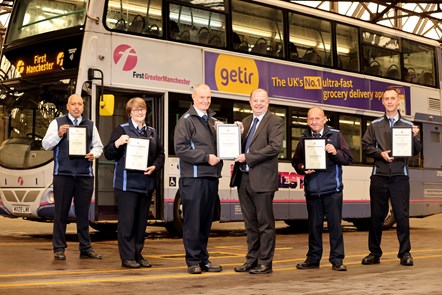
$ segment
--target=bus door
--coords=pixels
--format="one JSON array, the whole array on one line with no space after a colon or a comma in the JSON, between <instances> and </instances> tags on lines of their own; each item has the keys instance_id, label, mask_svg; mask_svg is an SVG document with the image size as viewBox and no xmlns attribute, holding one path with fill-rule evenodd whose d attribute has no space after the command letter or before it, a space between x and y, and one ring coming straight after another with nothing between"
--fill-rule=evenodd
<instances>
[{"instance_id":1,"label":"bus door","mask_svg":"<svg viewBox=\"0 0 442 295\"><path fill-rule=\"evenodd\" d=\"M104 146L108 143L113 130L119 125L128 121L129 117L126 112L126 104L129 99L136 97L141 97L146 101L147 107L146 121L151 126L157 130L161 141L164 145L164 93L153 93L130 90L126 90L110 88L104 88L105 96L113 95L113 101L112 114L99 115L97 121L97 126ZM94 223L103 231L103 224L118 219L117 204L114 196L113 183L114 161L107 160L103 153L97 162L95 201L95 216ZM152 199L152 204L150 208L149 219L161 219L163 204L162 200L163 196L163 173L162 170L158 179L157 188Z\"/></svg>"}]
</instances>

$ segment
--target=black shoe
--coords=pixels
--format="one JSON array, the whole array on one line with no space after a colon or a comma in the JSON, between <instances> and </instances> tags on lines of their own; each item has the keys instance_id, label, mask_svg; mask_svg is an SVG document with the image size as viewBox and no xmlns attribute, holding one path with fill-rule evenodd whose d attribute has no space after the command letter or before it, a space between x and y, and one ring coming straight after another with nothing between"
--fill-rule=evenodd
<instances>
[{"instance_id":1,"label":"black shoe","mask_svg":"<svg viewBox=\"0 0 442 295\"><path fill-rule=\"evenodd\" d=\"M195 264L188 267L188 273L191 274L201 274L201 268L199 264Z\"/></svg>"},{"instance_id":2,"label":"black shoe","mask_svg":"<svg viewBox=\"0 0 442 295\"><path fill-rule=\"evenodd\" d=\"M136 261L134 260L123 260L122 262L122 266L128 268L140 268L141 265Z\"/></svg>"},{"instance_id":3,"label":"black shoe","mask_svg":"<svg viewBox=\"0 0 442 295\"><path fill-rule=\"evenodd\" d=\"M140 266L144 268L149 268L153 266L148 262L149 261L145 259L141 259L137 261Z\"/></svg>"},{"instance_id":4,"label":"black shoe","mask_svg":"<svg viewBox=\"0 0 442 295\"><path fill-rule=\"evenodd\" d=\"M80 254L80 258L83 259L94 259L101 260L102 258L102 256L98 254L93 251L81 251Z\"/></svg>"},{"instance_id":5,"label":"black shoe","mask_svg":"<svg viewBox=\"0 0 442 295\"><path fill-rule=\"evenodd\" d=\"M332 266L332 270L337 271L347 271L347 267L343 264L339 264L341 265L334 265Z\"/></svg>"},{"instance_id":6,"label":"black shoe","mask_svg":"<svg viewBox=\"0 0 442 295\"><path fill-rule=\"evenodd\" d=\"M201 271L208 272L221 272L222 270L222 266L212 264L210 261L204 265L202 264L200 265Z\"/></svg>"},{"instance_id":7,"label":"black shoe","mask_svg":"<svg viewBox=\"0 0 442 295\"><path fill-rule=\"evenodd\" d=\"M250 270L249 271L250 274L267 274L272 272L272 267L270 266L260 264L256 267Z\"/></svg>"},{"instance_id":8,"label":"black shoe","mask_svg":"<svg viewBox=\"0 0 442 295\"><path fill-rule=\"evenodd\" d=\"M307 260L302 263L297 264L296 267L298 269L315 269L319 268L319 263L314 263L308 260Z\"/></svg>"},{"instance_id":9,"label":"black shoe","mask_svg":"<svg viewBox=\"0 0 442 295\"><path fill-rule=\"evenodd\" d=\"M414 264L413 258L412 258L411 254L407 253L409 254L405 254L401 259L400 257L400 264L406 266L413 266Z\"/></svg>"},{"instance_id":10,"label":"black shoe","mask_svg":"<svg viewBox=\"0 0 442 295\"><path fill-rule=\"evenodd\" d=\"M369 255L363 258L361 263L364 265L380 264L380 257L374 255L370 253Z\"/></svg>"},{"instance_id":11,"label":"black shoe","mask_svg":"<svg viewBox=\"0 0 442 295\"><path fill-rule=\"evenodd\" d=\"M238 267L235 267L234 270L236 272L247 272L253 268L255 268L257 264L256 262L251 264L246 262L246 264L245 262L242 266Z\"/></svg>"},{"instance_id":12,"label":"black shoe","mask_svg":"<svg viewBox=\"0 0 442 295\"><path fill-rule=\"evenodd\" d=\"M64 250L57 250L59 251L55 251L54 254L54 259L57 260L66 260L66 256Z\"/></svg>"}]
</instances>

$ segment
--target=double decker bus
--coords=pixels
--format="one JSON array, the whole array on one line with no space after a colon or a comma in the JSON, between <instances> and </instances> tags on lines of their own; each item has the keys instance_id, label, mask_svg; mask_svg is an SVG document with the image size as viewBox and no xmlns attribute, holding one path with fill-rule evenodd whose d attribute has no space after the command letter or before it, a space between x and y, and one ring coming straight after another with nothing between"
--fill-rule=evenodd
<instances>
[{"instance_id":1,"label":"double decker bus","mask_svg":"<svg viewBox=\"0 0 442 295\"><path fill-rule=\"evenodd\" d=\"M192 86L203 81L212 88L212 106L219 120L230 123L250 115L249 92L259 87L267 90L271 99L270 110L285 120L284 145L279 157L280 184L274 200L275 218L293 226L306 224L307 216L303 188L303 176L297 174L290 165L290 159L302 133L307 128L306 119L308 108L318 106L325 110L329 125L340 129L351 149L354 160L352 165L344 168L344 195L343 218L361 228L366 227L370 215L369 196L369 181L372 163L362 152L361 139L369 123L382 114L381 93L388 86L396 86L401 92L401 114L420 127L424 151L409 160L411 185L410 217L423 217L442 212L441 103L441 49L438 42L402 32L292 3L288 1L264 0L23 0L15 1L1 55L0 88L0 102L3 112L1 124L5 136L0 145L0 214L9 217L21 217L29 220L50 221L54 214L52 179L53 164L52 151L42 150L41 141L49 124L53 119L66 113L67 98L73 93L81 94L85 101L85 116L96 122L102 141L106 144L113 129L119 124L126 121L125 106L128 99L138 95L147 101L149 123L158 130L166 151L165 166L160 175L148 219L165 224L170 231L179 233L182 229L182 207L178 187L178 160L174 153L173 133L177 119L190 107ZM112 186L114 163L101 156L95 163L95 189L89 217L91 226L100 230L114 230L118 214ZM222 222L243 220L236 189L228 187L233 161L225 160L219 187L219 198L216 217ZM386 228L394 225L394 215L386 216ZM70 219L76 218L72 210Z\"/></svg>"}]
</instances>

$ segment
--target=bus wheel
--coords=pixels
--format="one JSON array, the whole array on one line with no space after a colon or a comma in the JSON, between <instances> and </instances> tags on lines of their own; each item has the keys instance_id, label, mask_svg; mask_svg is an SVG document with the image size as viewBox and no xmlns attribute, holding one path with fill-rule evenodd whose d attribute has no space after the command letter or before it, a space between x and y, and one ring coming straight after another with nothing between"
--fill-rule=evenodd
<instances>
[{"instance_id":1,"label":"bus wheel","mask_svg":"<svg viewBox=\"0 0 442 295\"><path fill-rule=\"evenodd\" d=\"M310 231L309 230L308 227L308 220L284 220L285 223L290 226L291 230L297 232L301 233Z\"/></svg>"},{"instance_id":2,"label":"bus wheel","mask_svg":"<svg viewBox=\"0 0 442 295\"><path fill-rule=\"evenodd\" d=\"M178 191L175 197L173 211L173 221L171 222L167 222L165 225L166 230L171 234L175 236L182 236L183 230L183 223L184 219L183 210L183 206L181 198L179 193Z\"/></svg>"},{"instance_id":3,"label":"bus wheel","mask_svg":"<svg viewBox=\"0 0 442 295\"><path fill-rule=\"evenodd\" d=\"M90 226L94 229L102 233L107 234L114 234L117 230L117 223L90 223Z\"/></svg>"},{"instance_id":4,"label":"bus wheel","mask_svg":"<svg viewBox=\"0 0 442 295\"><path fill-rule=\"evenodd\" d=\"M391 202L389 202L389 207L387 215L384 220L383 229L386 230L391 229L396 222L391 204ZM370 226L370 218L364 218L360 219L356 219L352 220L352 221L354 225L358 230L363 231L369 230Z\"/></svg>"}]
</instances>

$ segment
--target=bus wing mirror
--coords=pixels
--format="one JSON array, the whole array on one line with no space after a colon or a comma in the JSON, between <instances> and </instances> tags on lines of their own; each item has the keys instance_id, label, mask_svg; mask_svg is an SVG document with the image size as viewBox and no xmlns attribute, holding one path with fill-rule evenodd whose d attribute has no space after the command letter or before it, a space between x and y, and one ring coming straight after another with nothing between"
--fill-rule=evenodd
<instances>
[{"instance_id":1,"label":"bus wing mirror","mask_svg":"<svg viewBox=\"0 0 442 295\"><path fill-rule=\"evenodd\" d=\"M100 103L99 108L100 106L99 112L100 116L112 116L114 112L114 99L115 101L114 95L109 94L105 94L100 97Z\"/></svg>"}]
</instances>

